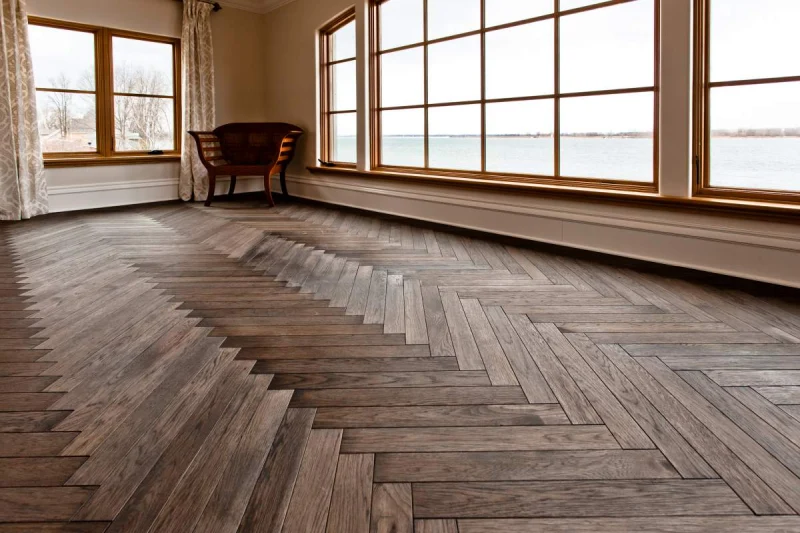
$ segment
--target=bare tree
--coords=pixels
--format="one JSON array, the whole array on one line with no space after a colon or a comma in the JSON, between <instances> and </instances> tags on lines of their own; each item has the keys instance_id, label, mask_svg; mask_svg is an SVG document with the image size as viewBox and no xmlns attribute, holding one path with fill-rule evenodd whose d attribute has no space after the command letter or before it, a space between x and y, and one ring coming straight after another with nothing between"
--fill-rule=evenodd
<instances>
[{"instance_id":1,"label":"bare tree","mask_svg":"<svg viewBox=\"0 0 800 533\"><path fill-rule=\"evenodd\" d=\"M46 121L48 127L58 130L62 139L67 138L71 130L71 114L74 95L71 93L61 92L50 92L48 95L48 107ZM55 78L50 79L50 85L55 89L69 89L69 79L63 71Z\"/></svg>"},{"instance_id":2,"label":"bare tree","mask_svg":"<svg viewBox=\"0 0 800 533\"><path fill-rule=\"evenodd\" d=\"M169 131L169 108L167 99L143 96L115 96L115 119L118 148L149 151L157 148L159 139L163 138ZM164 94L167 88L167 82L161 72L139 68L132 68L127 64L115 65L115 92L142 95L155 95Z\"/></svg>"}]
</instances>

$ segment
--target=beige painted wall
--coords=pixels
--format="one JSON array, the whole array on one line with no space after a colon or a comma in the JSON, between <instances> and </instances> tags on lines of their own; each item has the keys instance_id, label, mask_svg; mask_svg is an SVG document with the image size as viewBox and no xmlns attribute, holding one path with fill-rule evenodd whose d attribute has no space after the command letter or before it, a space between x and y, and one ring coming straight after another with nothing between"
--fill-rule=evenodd
<instances>
[{"instance_id":1,"label":"beige painted wall","mask_svg":"<svg viewBox=\"0 0 800 533\"><path fill-rule=\"evenodd\" d=\"M260 121L266 119L263 91L266 79L262 41L264 16L227 7L212 16L212 26L215 56L217 124L239 121ZM27 0L30 15L180 38L181 30L182 4L173 0ZM175 162L166 164L54 169L48 169L46 173L48 184L55 188L98 184L177 179L179 166Z\"/></svg>"}]
</instances>

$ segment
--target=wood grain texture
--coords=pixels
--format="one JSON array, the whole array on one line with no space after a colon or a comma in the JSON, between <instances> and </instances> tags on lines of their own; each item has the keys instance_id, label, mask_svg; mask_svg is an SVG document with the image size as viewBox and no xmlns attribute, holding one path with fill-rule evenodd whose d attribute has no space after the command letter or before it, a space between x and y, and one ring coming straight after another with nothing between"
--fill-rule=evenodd
<instances>
[{"instance_id":1,"label":"wood grain texture","mask_svg":"<svg viewBox=\"0 0 800 533\"><path fill-rule=\"evenodd\" d=\"M285 201L273 208L239 200L220 202L213 208L176 203L67 214L0 226L0 506L0 531L414 531L421 533L552 531L791 531L797 529L800 470L800 304L792 291L539 245L506 242L308 202Z\"/></svg>"}]
</instances>

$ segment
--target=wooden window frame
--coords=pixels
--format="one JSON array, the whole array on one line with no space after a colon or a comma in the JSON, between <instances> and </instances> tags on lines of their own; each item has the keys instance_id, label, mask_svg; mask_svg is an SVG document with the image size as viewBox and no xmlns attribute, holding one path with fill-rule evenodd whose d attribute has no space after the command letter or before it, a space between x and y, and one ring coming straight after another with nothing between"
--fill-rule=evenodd
<instances>
[{"instance_id":1,"label":"wooden window frame","mask_svg":"<svg viewBox=\"0 0 800 533\"><path fill-rule=\"evenodd\" d=\"M67 92L79 94L96 94L97 148L96 152L60 152L44 153L45 167L60 167L110 165L140 163L155 163L179 160L181 152L182 126L181 40L175 38L36 17L29 17L29 25L33 25L94 34L95 52L95 92L51 89L57 92ZM162 154L153 154L147 151L117 151L115 144L114 98L118 95L173 99L174 139L173 150L164 150ZM114 92L113 52L112 47L114 37L168 44L173 48L173 95L131 95Z\"/></svg>"},{"instance_id":2,"label":"wooden window frame","mask_svg":"<svg viewBox=\"0 0 800 533\"><path fill-rule=\"evenodd\" d=\"M334 150L333 119L335 115L342 115L351 114L357 117L357 110L334 110L333 97L332 70L334 66L351 62L356 65L357 59L357 52L353 57L336 60L332 58L333 47L332 42L334 34L345 26L356 21L356 9L352 7L334 19L319 32L319 65L320 87L320 133L321 162L326 166L331 167L356 168L356 162L340 162L333 159Z\"/></svg>"},{"instance_id":3,"label":"wooden window frame","mask_svg":"<svg viewBox=\"0 0 800 533\"><path fill-rule=\"evenodd\" d=\"M721 87L746 86L790 82L800 82L800 75L769 78L746 79L717 82L710 82L710 12L711 0L695 0L694 49L695 80L694 95L694 147L693 152L694 168L693 195L699 197L740 200L765 201L783 203L800 203L800 192L781 191L762 189L745 189L711 185L710 159L711 137L710 114L710 94L712 88Z\"/></svg>"},{"instance_id":4,"label":"wooden window frame","mask_svg":"<svg viewBox=\"0 0 800 533\"><path fill-rule=\"evenodd\" d=\"M559 0L554 0L554 11L550 14L488 27L485 20L486 0L481 0L481 29L436 39L428 39L427 0L423 0L423 41L384 50L380 50L380 5L391 0L371 0L370 13L370 109L370 147L374 170L379 171L412 173L419 175L435 175L497 181L597 189L605 189L643 193L657 193L659 188L660 88L660 0L654 0L654 85L644 87L564 93L560 92L560 18L566 16L631 2L636 0L611 0L578 8L560 11ZM565 98L621 94L652 93L654 101L653 110L653 173L651 182L637 182L624 180L583 178L560 175L560 101ZM552 100L554 104L554 176L486 172L486 106L493 103L529 101ZM486 99L486 36L489 32L502 30L550 19L554 19L554 94L523 97ZM481 105L481 171L465 171L446 169L429 169L428 111L431 107L460 106L464 105ZM428 100L428 49L430 45L476 35L481 35L481 99L472 101L430 104ZM403 109L423 109L425 114L425 168L385 165L381 165L381 111ZM385 54L421 47L424 51L424 102L420 105L382 107L380 100L380 57Z\"/></svg>"}]
</instances>

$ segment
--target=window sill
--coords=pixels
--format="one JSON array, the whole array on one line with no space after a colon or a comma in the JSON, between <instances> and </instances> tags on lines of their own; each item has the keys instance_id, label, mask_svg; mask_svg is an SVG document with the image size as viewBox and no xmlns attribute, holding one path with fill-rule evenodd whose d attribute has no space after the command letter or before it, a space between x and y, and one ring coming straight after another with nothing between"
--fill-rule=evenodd
<instances>
[{"instance_id":1,"label":"window sill","mask_svg":"<svg viewBox=\"0 0 800 533\"><path fill-rule=\"evenodd\" d=\"M653 192L643 192L632 190L593 188L472 178L444 175L420 174L385 171L361 171L350 168L311 166L306 168L313 174L336 174L407 182L412 181L442 185L446 184L468 189L524 192L536 195L552 197L589 198L613 204L646 207L659 206L665 208L690 211L694 213L700 211L740 215L767 215L786 219L800 224L800 205L794 204L724 198L699 197L687 198L666 197Z\"/></svg>"},{"instance_id":2,"label":"window sill","mask_svg":"<svg viewBox=\"0 0 800 533\"><path fill-rule=\"evenodd\" d=\"M76 167L99 166L131 165L142 164L150 164L172 162L179 162L182 157L178 154L170 154L166 155L119 156L109 157L91 157L53 158L45 159L44 164L45 168L57 168Z\"/></svg>"}]
</instances>

